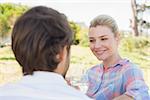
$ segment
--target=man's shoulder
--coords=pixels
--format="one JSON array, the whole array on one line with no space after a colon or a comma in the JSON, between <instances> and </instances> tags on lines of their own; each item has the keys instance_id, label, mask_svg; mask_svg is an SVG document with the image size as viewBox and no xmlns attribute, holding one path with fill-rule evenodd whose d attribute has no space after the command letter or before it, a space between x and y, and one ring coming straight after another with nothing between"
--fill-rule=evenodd
<instances>
[{"instance_id":1,"label":"man's shoulder","mask_svg":"<svg viewBox=\"0 0 150 100\"><path fill-rule=\"evenodd\" d=\"M53 87L53 86L48 87L49 86L45 86L48 88L47 89L43 88L37 88L26 86L22 84L6 84L8 85L1 86L0 89L0 100L60 100L58 99L63 100L92 100L86 96L86 95L79 91L75 89L74 88L67 85L58 86L56 89L50 87ZM55 87L56 87L55 85L54 88ZM25 99L26 98L28 99Z\"/></svg>"},{"instance_id":2,"label":"man's shoulder","mask_svg":"<svg viewBox=\"0 0 150 100\"><path fill-rule=\"evenodd\" d=\"M61 97L63 96L58 97L54 97L44 98L32 97L18 96L0 96L0 100L93 100L91 99L82 98L76 97Z\"/></svg>"}]
</instances>

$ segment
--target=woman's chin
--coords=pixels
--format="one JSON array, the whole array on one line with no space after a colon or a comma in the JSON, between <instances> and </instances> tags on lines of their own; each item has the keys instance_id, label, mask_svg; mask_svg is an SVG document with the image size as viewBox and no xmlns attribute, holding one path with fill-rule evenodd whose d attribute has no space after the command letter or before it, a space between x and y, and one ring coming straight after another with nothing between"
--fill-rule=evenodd
<instances>
[{"instance_id":1,"label":"woman's chin","mask_svg":"<svg viewBox=\"0 0 150 100\"><path fill-rule=\"evenodd\" d=\"M103 61L106 59L102 57L97 57L98 60Z\"/></svg>"},{"instance_id":2,"label":"woman's chin","mask_svg":"<svg viewBox=\"0 0 150 100\"><path fill-rule=\"evenodd\" d=\"M98 60L105 61L108 57L107 58L105 54L105 56L101 55L102 56L96 56Z\"/></svg>"}]
</instances>

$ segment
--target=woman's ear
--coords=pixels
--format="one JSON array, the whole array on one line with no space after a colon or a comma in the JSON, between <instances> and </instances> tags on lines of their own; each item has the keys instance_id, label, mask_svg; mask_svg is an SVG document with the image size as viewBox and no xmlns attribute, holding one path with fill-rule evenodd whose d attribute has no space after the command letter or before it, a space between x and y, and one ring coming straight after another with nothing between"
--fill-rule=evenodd
<instances>
[{"instance_id":1,"label":"woman's ear","mask_svg":"<svg viewBox=\"0 0 150 100\"><path fill-rule=\"evenodd\" d=\"M121 38L121 37L119 33L117 33L116 35L116 39L119 43Z\"/></svg>"}]
</instances>

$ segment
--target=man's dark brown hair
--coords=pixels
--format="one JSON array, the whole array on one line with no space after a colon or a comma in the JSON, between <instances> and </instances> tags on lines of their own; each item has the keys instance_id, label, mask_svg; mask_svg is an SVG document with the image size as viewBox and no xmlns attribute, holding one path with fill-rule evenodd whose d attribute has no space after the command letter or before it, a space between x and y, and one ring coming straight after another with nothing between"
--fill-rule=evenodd
<instances>
[{"instance_id":1,"label":"man's dark brown hair","mask_svg":"<svg viewBox=\"0 0 150 100\"><path fill-rule=\"evenodd\" d=\"M23 68L23 71L24 75L33 74L34 71L48 71L52 72L57 66L60 60L56 59L56 55L60 53L63 49L63 47L67 45L68 49L68 53L69 52L71 43L72 43L72 32L68 22L64 14L62 14L55 10L51 8L40 6L36 7L34 7L30 9L21 16L16 22L13 29L12 34L12 49L15 55L16 59Z\"/></svg>"}]
</instances>

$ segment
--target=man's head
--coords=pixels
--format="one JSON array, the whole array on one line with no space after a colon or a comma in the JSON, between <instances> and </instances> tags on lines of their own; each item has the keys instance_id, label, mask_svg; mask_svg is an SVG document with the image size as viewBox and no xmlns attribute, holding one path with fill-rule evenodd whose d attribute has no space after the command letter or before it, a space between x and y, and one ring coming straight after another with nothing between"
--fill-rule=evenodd
<instances>
[{"instance_id":1,"label":"man's head","mask_svg":"<svg viewBox=\"0 0 150 100\"><path fill-rule=\"evenodd\" d=\"M69 54L70 48L72 41L72 37L73 35L71 29L65 16L65 15L51 8L40 6L31 9L24 13L16 22L13 29L12 36L12 49L15 55L16 59L23 68L23 71L24 75L33 74L34 71L43 71L56 72L65 75L69 65L69 61L66 59L69 59Z\"/></svg>"}]
</instances>

